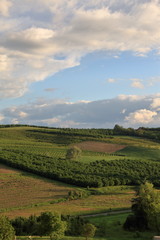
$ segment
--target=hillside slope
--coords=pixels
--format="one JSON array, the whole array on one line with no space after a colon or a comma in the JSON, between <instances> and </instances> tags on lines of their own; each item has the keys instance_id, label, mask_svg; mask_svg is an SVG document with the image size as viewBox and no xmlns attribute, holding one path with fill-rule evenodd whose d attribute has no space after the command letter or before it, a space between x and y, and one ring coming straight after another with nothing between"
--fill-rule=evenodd
<instances>
[{"instance_id":1,"label":"hillside slope","mask_svg":"<svg viewBox=\"0 0 160 240\"><path fill-rule=\"evenodd\" d=\"M70 129L54 129L22 126L18 127L0 128L0 162L30 172L56 180L84 187L98 187L111 185L138 184L146 179L159 186L160 182L159 178L160 174L160 146L159 142L144 138L135 136L120 136L110 135L102 134L96 133L96 129L90 130L82 130L77 133L78 130ZM77 144L85 146L81 158L75 161L67 160L65 158L66 151L72 144ZM107 143L108 151L104 151L95 150L95 145L103 145ZM90 148L87 149L88 142L90 142Z\"/></svg>"}]
</instances>

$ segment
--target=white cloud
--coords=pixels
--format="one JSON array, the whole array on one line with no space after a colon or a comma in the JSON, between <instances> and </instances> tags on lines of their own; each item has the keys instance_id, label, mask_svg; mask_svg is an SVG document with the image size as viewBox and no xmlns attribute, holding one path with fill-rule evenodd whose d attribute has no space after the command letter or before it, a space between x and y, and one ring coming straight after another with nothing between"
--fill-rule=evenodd
<instances>
[{"instance_id":1,"label":"white cloud","mask_svg":"<svg viewBox=\"0 0 160 240\"><path fill-rule=\"evenodd\" d=\"M146 54L150 51L160 49L160 31L159 27L160 23L160 5L159 1L132 1L124 0L120 1L98 0L94 1L64 0L57 1L49 0L45 1L41 0L0 0L0 12L3 16L0 20L1 25L0 52L0 61L2 64L0 68L1 73L0 82L2 87L1 91L0 98L19 97L25 93L32 82L41 81L50 76L63 69L77 66L84 55L97 50L114 51L113 58L116 52L123 51L131 51L136 54ZM141 82L133 82L134 87L142 88ZM3 87L5 82L7 83L5 88ZM62 55L62 58L57 58Z\"/></svg>"},{"instance_id":2,"label":"white cloud","mask_svg":"<svg viewBox=\"0 0 160 240\"><path fill-rule=\"evenodd\" d=\"M127 109L124 109L120 112L123 114L125 114L126 110Z\"/></svg>"},{"instance_id":3,"label":"white cloud","mask_svg":"<svg viewBox=\"0 0 160 240\"><path fill-rule=\"evenodd\" d=\"M144 87L144 86L141 81L140 79L132 79L133 82L132 82L131 86L135 88L143 89Z\"/></svg>"},{"instance_id":4,"label":"white cloud","mask_svg":"<svg viewBox=\"0 0 160 240\"><path fill-rule=\"evenodd\" d=\"M154 120L153 117L157 115L157 112L148 110L146 109L141 109L136 111L132 113L130 113L127 117L126 115L125 120L129 122L131 124L147 124L153 121Z\"/></svg>"},{"instance_id":5,"label":"white cloud","mask_svg":"<svg viewBox=\"0 0 160 240\"><path fill-rule=\"evenodd\" d=\"M0 14L1 14L6 17L9 15L9 10L12 5L11 1L5 0L1 0L0 3Z\"/></svg>"},{"instance_id":6,"label":"white cloud","mask_svg":"<svg viewBox=\"0 0 160 240\"><path fill-rule=\"evenodd\" d=\"M84 101L70 102L65 100L59 99L55 99L51 100L40 99L35 102L17 107L13 107L4 109L0 114L5 118L0 122L9 123L16 120L17 121L24 124L43 125L58 127L66 126L71 127L92 128L108 128L112 127L117 124L127 127L138 127L144 125L155 127L159 127L160 116L160 112L150 109L151 105L157 97L153 96L145 96L141 98L137 96L137 98L129 96L123 96L123 98L117 98L95 101Z\"/></svg>"},{"instance_id":7,"label":"white cloud","mask_svg":"<svg viewBox=\"0 0 160 240\"><path fill-rule=\"evenodd\" d=\"M6 71L10 70L11 65L10 67L10 61L7 56L8 55L5 55L1 54L0 57L0 72L8 72Z\"/></svg>"},{"instance_id":8,"label":"white cloud","mask_svg":"<svg viewBox=\"0 0 160 240\"><path fill-rule=\"evenodd\" d=\"M132 102L141 100L145 98L145 96L133 95L128 95L122 94L118 96L118 99L126 101L127 100Z\"/></svg>"},{"instance_id":9,"label":"white cloud","mask_svg":"<svg viewBox=\"0 0 160 240\"><path fill-rule=\"evenodd\" d=\"M20 111L18 115L19 115L20 118L24 118L28 116L28 114L26 112Z\"/></svg>"},{"instance_id":10,"label":"white cloud","mask_svg":"<svg viewBox=\"0 0 160 240\"><path fill-rule=\"evenodd\" d=\"M158 98L154 98L152 103L151 106L151 107L157 109L155 108L160 108L160 97Z\"/></svg>"},{"instance_id":11,"label":"white cloud","mask_svg":"<svg viewBox=\"0 0 160 240\"><path fill-rule=\"evenodd\" d=\"M116 81L116 79L110 78L106 80L108 81L107 82L111 83L115 83Z\"/></svg>"}]
</instances>

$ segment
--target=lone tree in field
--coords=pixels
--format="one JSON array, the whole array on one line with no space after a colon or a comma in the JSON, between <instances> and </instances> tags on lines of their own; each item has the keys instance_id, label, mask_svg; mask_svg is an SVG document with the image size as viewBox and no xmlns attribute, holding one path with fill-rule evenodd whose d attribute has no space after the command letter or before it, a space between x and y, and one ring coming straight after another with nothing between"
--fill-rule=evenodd
<instances>
[{"instance_id":1,"label":"lone tree in field","mask_svg":"<svg viewBox=\"0 0 160 240\"><path fill-rule=\"evenodd\" d=\"M71 159L72 160L76 159L81 156L82 150L79 148L75 146L72 147L67 150L66 157L66 159Z\"/></svg>"},{"instance_id":2,"label":"lone tree in field","mask_svg":"<svg viewBox=\"0 0 160 240\"><path fill-rule=\"evenodd\" d=\"M143 230L148 229L160 232L160 196L159 192L155 189L153 188L153 184L146 182L147 183L141 185L139 190L135 199L133 199L132 210L133 214L128 216L128 217L124 225L124 228L128 230Z\"/></svg>"},{"instance_id":3,"label":"lone tree in field","mask_svg":"<svg viewBox=\"0 0 160 240\"><path fill-rule=\"evenodd\" d=\"M15 233L14 229L11 224L8 218L4 216L0 216L0 240L14 240L15 238Z\"/></svg>"},{"instance_id":4,"label":"lone tree in field","mask_svg":"<svg viewBox=\"0 0 160 240\"><path fill-rule=\"evenodd\" d=\"M96 227L92 224L88 223L84 225L82 231L82 236L86 237L86 240L90 237L94 237L96 231Z\"/></svg>"}]
</instances>

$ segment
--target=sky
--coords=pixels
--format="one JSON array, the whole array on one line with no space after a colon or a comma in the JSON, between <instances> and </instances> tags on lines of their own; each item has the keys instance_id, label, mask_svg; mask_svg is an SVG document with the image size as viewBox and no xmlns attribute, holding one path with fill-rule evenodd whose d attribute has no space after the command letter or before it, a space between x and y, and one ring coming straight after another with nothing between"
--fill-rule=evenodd
<instances>
[{"instance_id":1,"label":"sky","mask_svg":"<svg viewBox=\"0 0 160 240\"><path fill-rule=\"evenodd\" d=\"M0 102L0 124L24 124L54 127L89 128L113 128L115 124L125 127L160 127L160 0L154 0L68 0L0 0Z\"/></svg>"}]
</instances>

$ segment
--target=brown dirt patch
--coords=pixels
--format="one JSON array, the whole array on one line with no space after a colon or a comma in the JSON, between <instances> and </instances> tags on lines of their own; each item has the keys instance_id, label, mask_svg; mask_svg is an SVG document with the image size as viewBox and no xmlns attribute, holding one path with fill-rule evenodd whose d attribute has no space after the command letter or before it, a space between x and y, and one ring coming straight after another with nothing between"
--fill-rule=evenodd
<instances>
[{"instance_id":1,"label":"brown dirt patch","mask_svg":"<svg viewBox=\"0 0 160 240\"><path fill-rule=\"evenodd\" d=\"M0 209L23 207L29 206L42 203L47 203L47 202L56 200L64 197L67 196L69 190L71 190L70 186L56 182L54 181L39 177L35 175L23 172L24 171L15 170L6 166L0 164L0 193L1 191L0 200Z\"/></svg>"},{"instance_id":2,"label":"brown dirt patch","mask_svg":"<svg viewBox=\"0 0 160 240\"><path fill-rule=\"evenodd\" d=\"M85 199L74 200L52 204L51 204L44 206L39 206L31 208L23 209L19 209L5 212L5 215L11 218L16 218L14 217L22 216L27 217L34 214L39 215L40 213L45 211L58 212L66 215L69 214L69 215L80 214L80 215L89 213L98 212L105 212L111 209L114 210L114 209L123 208L130 208L131 206L131 199L136 195L132 194L119 194L115 193L110 195L90 196Z\"/></svg>"},{"instance_id":3,"label":"brown dirt patch","mask_svg":"<svg viewBox=\"0 0 160 240\"><path fill-rule=\"evenodd\" d=\"M77 144L73 144L76 146L82 149L83 150L93 151L96 152L100 152L113 153L117 151L125 148L126 146L127 145L112 144L100 142L90 141L85 141Z\"/></svg>"}]
</instances>

